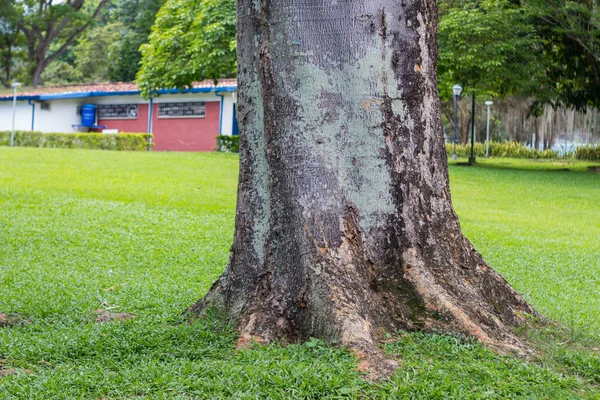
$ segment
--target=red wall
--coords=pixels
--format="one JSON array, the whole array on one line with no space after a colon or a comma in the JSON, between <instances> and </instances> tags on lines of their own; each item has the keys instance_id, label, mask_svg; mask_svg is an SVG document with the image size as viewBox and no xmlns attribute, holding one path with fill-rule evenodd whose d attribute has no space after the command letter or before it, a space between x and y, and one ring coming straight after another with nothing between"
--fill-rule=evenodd
<instances>
[{"instance_id":1,"label":"red wall","mask_svg":"<svg viewBox=\"0 0 600 400\"><path fill-rule=\"evenodd\" d=\"M153 126L152 126L154 146L153 150L158 151L213 151L216 146L216 137L219 133L220 111L220 101L206 102L206 114L204 118L158 118L158 104L153 104Z\"/></svg>"},{"instance_id":2,"label":"red wall","mask_svg":"<svg viewBox=\"0 0 600 400\"><path fill-rule=\"evenodd\" d=\"M214 151L216 146L216 137L219 133L220 111L220 101L215 101L206 102L206 114L204 118L158 118L158 105L153 103L153 122L152 126L154 146L152 150L159 151ZM98 120L98 124L107 126L107 129L117 129L121 132L148 132L148 104L138 104L138 118L118 120L114 119L104 119Z\"/></svg>"},{"instance_id":3,"label":"red wall","mask_svg":"<svg viewBox=\"0 0 600 400\"><path fill-rule=\"evenodd\" d=\"M98 125L103 125L107 126L107 129L117 129L122 132L144 133L148 131L148 104L138 104L138 115L137 119L124 119L120 120L116 119L98 119Z\"/></svg>"}]
</instances>

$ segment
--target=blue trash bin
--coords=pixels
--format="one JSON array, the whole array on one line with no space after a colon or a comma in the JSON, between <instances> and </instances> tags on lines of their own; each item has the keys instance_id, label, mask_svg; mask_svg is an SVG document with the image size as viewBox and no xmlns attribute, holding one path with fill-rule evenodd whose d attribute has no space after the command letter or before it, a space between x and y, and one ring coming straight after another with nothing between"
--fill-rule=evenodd
<instances>
[{"instance_id":1,"label":"blue trash bin","mask_svg":"<svg viewBox=\"0 0 600 400\"><path fill-rule=\"evenodd\" d=\"M85 104L81 106L81 108L82 126L91 127L95 125L96 117L96 108L97 108L95 104Z\"/></svg>"}]
</instances>

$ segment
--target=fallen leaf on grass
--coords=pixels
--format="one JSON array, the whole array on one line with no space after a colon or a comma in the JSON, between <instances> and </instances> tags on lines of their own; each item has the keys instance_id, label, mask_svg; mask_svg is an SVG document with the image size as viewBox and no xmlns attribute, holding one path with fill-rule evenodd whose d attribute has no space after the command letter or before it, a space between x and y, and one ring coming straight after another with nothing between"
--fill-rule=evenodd
<instances>
[{"instance_id":1,"label":"fallen leaf on grass","mask_svg":"<svg viewBox=\"0 0 600 400\"><path fill-rule=\"evenodd\" d=\"M6 369L0 369L0 377L5 377L17 374L17 373L22 372L29 374L33 373L33 371L28 369L23 369L19 370L14 368L10 368Z\"/></svg>"},{"instance_id":2,"label":"fallen leaf on grass","mask_svg":"<svg viewBox=\"0 0 600 400\"><path fill-rule=\"evenodd\" d=\"M0 327L2 326L6 326L8 325L11 318L6 314L2 313L0 313Z\"/></svg>"},{"instance_id":3,"label":"fallen leaf on grass","mask_svg":"<svg viewBox=\"0 0 600 400\"><path fill-rule=\"evenodd\" d=\"M92 314L95 314L96 316L95 322L101 323L104 322L122 321L124 320L131 319L135 316L133 314L125 313L119 313L113 312L103 309L97 309L92 311Z\"/></svg>"},{"instance_id":4,"label":"fallen leaf on grass","mask_svg":"<svg viewBox=\"0 0 600 400\"><path fill-rule=\"evenodd\" d=\"M128 285L126 284L116 284L118 285L114 285L108 288L102 289L105 291L112 291L118 288L119 287L124 287Z\"/></svg>"},{"instance_id":5,"label":"fallen leaf on grass","mask_svg":"<svg viewBox=\"0 0 600 400\"><path fill-rule=\"evenodd\" d=\"M12 368L8 368L10 369L0 369L0 377L4 377L12 375L16 373L16 369Z\"/></svg>"},{"instance_id":6,"label":"fallen leaf on grass","mask_svg":"<svg viewBox=\"0 0 600 400\"><path fill-rule=\"evenodd\" d=\"M52 364L48 362L43 359L39 360L39 362L40 363L49 367L53 367L53 364Z\"/></svg>"},{"instance_id":7,"label":"fallen leaf on grass","mask_svg":"<svg viewBox=\"0 0 600 400\"><path fill-rule=\"evenodd\" d=\"M8 327L17 325L22 322L28 323L32 321L25 319L24 319L14 315L9 315L4 313L0 313L0 328L4 327Z\"/></svg>"}]
</instances>

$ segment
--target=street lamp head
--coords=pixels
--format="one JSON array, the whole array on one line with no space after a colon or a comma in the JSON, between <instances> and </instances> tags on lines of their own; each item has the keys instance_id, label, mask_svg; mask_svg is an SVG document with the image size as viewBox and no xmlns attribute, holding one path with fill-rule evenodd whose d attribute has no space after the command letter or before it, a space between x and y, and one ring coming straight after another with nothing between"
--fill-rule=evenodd
<instances>
[{"instance_id":1,"label":"street lamp head","mask_svg":"<svg viewBox=\"0 0 600 400\"><path fill-rule=\"evenodd\" d=\"M20 84L22 83L16 82L18 81L13 81L11 85L12 88L17 88L22 85Z\"/></svg>"},{"instance_id":2,"label":"street lamp head","mask_svg":"<svg viewBox=\"0 0 600 400\"><path fill-rule=\"evenodd\" d=\"M493 101L489 101L489 100L485 102L485 105L488 106L492 106L494 104Z\"/></svg>"},{"instance_id":3,"label":"street lamp head","mask_svg":"<svg viewBox=\"0 0 600 400\"><path fill-rule=\"evenodd\" d=\"M452 89L455 97L457 97L461 95L463 89L460 85L456 84L457 85L454 85Z\"/></svg>"}]
</instances>

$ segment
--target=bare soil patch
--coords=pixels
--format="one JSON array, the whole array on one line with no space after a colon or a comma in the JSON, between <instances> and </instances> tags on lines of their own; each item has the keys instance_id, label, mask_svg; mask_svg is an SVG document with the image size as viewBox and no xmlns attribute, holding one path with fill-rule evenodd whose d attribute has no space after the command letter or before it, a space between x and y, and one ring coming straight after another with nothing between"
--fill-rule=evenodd
<instances>
[{"instance_id":1,"label":"bare soil patch","mask_svg":"<svg viewBox=\"0 0 600 400\"><path fill-rule=\"evenodd\" d=\"M97 309L92 311L92 314L96 316L95 322L100 323L107 322L122 321L134 318L134 315L129 313L118 313L103 309Z\"/></svg>"}]
</instances>

